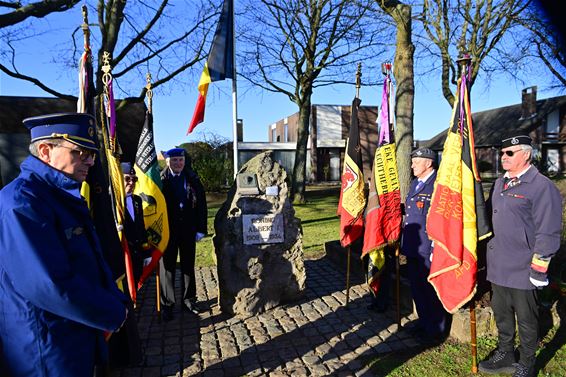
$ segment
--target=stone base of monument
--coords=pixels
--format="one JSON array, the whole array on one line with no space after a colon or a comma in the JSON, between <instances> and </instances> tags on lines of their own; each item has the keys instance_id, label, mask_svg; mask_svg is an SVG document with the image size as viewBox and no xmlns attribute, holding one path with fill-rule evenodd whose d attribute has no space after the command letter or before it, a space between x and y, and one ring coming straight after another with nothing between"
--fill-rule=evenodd
<instances>
[{"instance_id":1,"label":"stone base of monument","mask_svg":"<svg viewBox=\"0 0 566 377\"><path fill-rule=\"evenodd\" d=\"M218 300L222 312L233 315L252 316L270 309L280 304L301 298L305 290L306 272L304 265L301 222L295 215L294 209L288 197L288 190L285 170L272 159L272 152L268 151L260 154L247 162L240 170L226 200L216 215L214 224L215 230L214 244L217 261L219 292Z\"/></svg>"}]
</instances>

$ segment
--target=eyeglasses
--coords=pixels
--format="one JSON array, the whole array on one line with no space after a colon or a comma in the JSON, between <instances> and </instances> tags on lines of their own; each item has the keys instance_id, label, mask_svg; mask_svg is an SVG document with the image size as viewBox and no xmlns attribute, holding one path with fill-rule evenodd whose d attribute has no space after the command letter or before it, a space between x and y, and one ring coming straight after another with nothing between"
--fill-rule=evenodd
<instances>
[{"instance_id":1,"label":"eyeglasses","mask_svg":"<svg viewBox=\"0 0 566 377\"><path fill-rule=\"evenodd\" d=\"M522 149L518 149L520 150L514 150L516 151L511 150L505 151L500 151L499 153L500 157L503 157L501 156L506 155L510 157L514 156L515 153L522 151Z\"/></svg>"},{"instance_id":2,"label":"eyeglasses","mask_svg":"<svg viewBox=\"0 0 566 377\"><path fill-rule=\"evenodd\" d=\"M70 150L73 155L78 155L78 156L82 162L83 161L87 160L90 156L94 162L96 158L96 151L79 148L73 148L62 145L56 144L51 144L52 146L57 147L64 148Z\"/></svg>"},{"instance_id":3,"label":"eyeglasses","mask_svg":"<svg viewBox=\"0 0 566 377\"><path fill-rule=\"evenodd\" d=\"M135 176L124 175L124 181L127 183L133 182L137 182L138 178Z\"/></svg>"}]
</instances>

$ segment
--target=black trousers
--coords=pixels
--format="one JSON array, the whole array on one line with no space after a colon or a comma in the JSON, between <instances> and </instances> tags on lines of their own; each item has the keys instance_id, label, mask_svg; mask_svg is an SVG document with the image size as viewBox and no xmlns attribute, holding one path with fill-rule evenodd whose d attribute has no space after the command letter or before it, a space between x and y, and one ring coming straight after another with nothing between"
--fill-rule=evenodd
<instances>
[{"instance_id":1,"label":"black trousers","mask_svg":"<svg viewBox=\"0 0 566 377\"><path fill-rule=\"evenodd\" d=\"M177 257L179 255L182 277L181 282L182 298L182 302L186 304L190 300L196 300L195 265L196 250L195 231L178 226L175 226L174 229L170 229L170 236L169 243L160 261L161 304L166 307L172 307L175 303L175 276Z\"/></svg>"},{"instance_id":2,"label":"black trousers","mask_svg":"<svg viewBox=\"0 0 566 377\"><path fill-rule=\"evenodd\" d=\"M443 307L433 287L427 280L430 270L430 261L421 255L417 257L407 257L407 266L412 296L415 304L419 319L419 325L423 327L427 335L432 336L440 336L445 335L449 328L450 322L450 315Z\"/></svg>"},{"instance_id":3,"label":"black trousers","mask_svg":"<svg viewBox=\"0 0 566 377\"><path fill-rule=\"evenodd\" d=\"M503 351L513 351L516 325L518 325L518 330L520 342L520 362L524 365L529 366L535 363L535 354L538 343L538 300L536 290L527 290L504 287L492 283L492 295L491 304L494 314L498 331L498 348Z\"/></svg>"}]
</instances>

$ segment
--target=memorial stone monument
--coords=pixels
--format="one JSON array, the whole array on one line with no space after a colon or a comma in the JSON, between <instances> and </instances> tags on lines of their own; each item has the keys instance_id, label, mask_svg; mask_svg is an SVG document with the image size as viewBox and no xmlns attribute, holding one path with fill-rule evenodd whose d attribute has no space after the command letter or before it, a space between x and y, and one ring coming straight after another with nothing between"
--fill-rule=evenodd
<instances>
[{"instance_id":1,"label":"memorial stone monument","mask_svg":"<svg viewBox=\"0 0 566 377\"><path fill-rule=\"evenodd\" d=\"M272 152L268 151L258 155L246 163L240 170L225 202L216 215L214 224L215 228L214 246L217 259L220 309L225 313L247 316L258 314L285 302L300 298L304 292L306 275L303 257L301 220L296 218L288 193L285 170L276 162L272 161Z\"/></svg>"}]
</instances>

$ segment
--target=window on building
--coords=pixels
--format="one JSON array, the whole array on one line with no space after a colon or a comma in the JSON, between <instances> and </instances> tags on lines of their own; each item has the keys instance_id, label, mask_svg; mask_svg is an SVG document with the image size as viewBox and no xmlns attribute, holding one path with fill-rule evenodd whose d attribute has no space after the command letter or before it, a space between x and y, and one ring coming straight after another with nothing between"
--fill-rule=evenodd
<instances>
[{"instance_id":1,"label":"window on building","mask_svg":"<svg viewBox=\"0 0 566 377\"><path fill-rule=\"evenodd\" d=\"M278 141L277 135L276 128L272 128L272 136L271 138L272 142Z\"/></svg>"},{"instance_id":2,"label":"window on building","mask_svg":"<svg viewBox=\"0 0 566 377\"><path fill-rule=\"evenodd\" d=\"M559 119L559 112L560 111L556 110L550 113L549 113L546 120L545 131L548 140L549 139L554 139L558 138L559 128L560 130Z\"/></svg>"}]
</instances>

